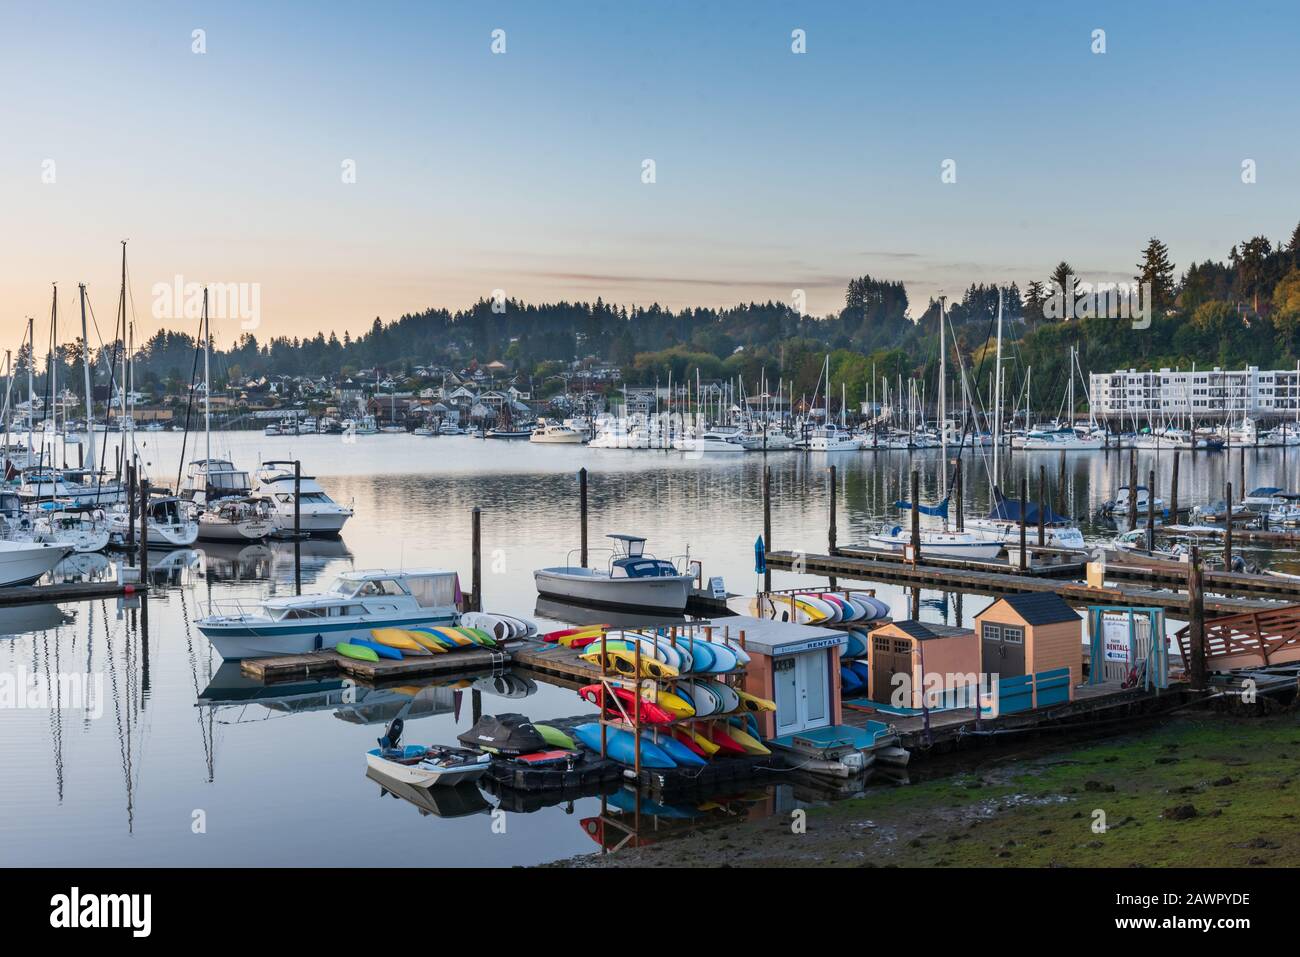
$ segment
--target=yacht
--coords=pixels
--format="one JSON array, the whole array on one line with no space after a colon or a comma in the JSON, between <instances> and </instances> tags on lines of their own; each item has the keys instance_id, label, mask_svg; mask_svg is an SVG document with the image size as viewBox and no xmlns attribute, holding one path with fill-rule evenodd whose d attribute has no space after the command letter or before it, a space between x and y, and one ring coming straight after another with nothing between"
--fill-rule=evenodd
<instances>
[{"instance_id":1,"label":"yacht","mask_svg":"<svg viewBox=\"0 0 1300 957\"><path fill-rule=\"evenodd\" d=\"M462 434L462 430L456 423L444 420L440 425L438 431L440 435L458 435Z\"/></svg>"},{"instance_id":2,"label":"yacht","mask_svg":"<svg viewBox=\"0 0 1300 957\"><path fill-rule=\"evenodd\" d=\"M385 627L408 628L454 624L457 618L458 578L456 572L430 569L345 571L324 592L299 596L265 598L254 609L237 602L214 602L210 614L195 623L223 659L230 660L278 655L301 654L331 648L340 643L370 638L372 629Z\"/></svg>"},{"instance_id":3,"label":"yacht","mask_svg":"<svg viewBox=\"0 0 1300 957\"><path fill-rule=\"evenodd\" d=\"M674 447L684 451L716 453L739 453L747 450L739 432L720 429L710 429L702 432L699 436L683 435L672 443Z\"/></svg>"},{"instance_id":4,"label":"yacht","mask_svg":"<svg viewBox=\"0 0 1300 957\"><path fill-rule=\"evenodd\" d=\"M1105 448L1105 434L1093 432L1082 435L1074 429L1067 427L1053 430L1043 429L1031 429L1022 437L1012 437L1012 447L1024 451L1045 451L1052 452L1093 451Z\"/></svg>"},{"instance_id":5,"label":"yacht","mask_svg":"<svg viewBox=\"0 0 1300 957\"><path fill-rule=\"evenodd\" d=\"M832 423L812 430L808 439L808 451L819 452L859 451L862 447L860 441L847 430L839 428Z\"/></svg>"},{"instance_id":6,"label":"yacht","mask_svg":"<svg viewBox=\"0 0 1300 957\"><path fill-rule=\"evenodd\" d=\"M529 441L533 443L544 444L582 444L582 436L577 430L565 425L559 425L551 423L539 422L538 426L532 432Z\"/></svg>"},{"instance_id":7,"label":"yacht","mask_svg":"<svg viewBox=\"0 0 1300 957\"><path fill-rule=\"evenodd\" d=\"M680 571L674 563L644 553L645 537L620 534L609 534L616 544L606 569L566 566L536 569L534 575L537 592L543 596L580 604L608 607L680 612L684 611L694 575Z\"/></svg>"},{"instance_id":8,"label":"yacht","mask_svg":"<svg viewBox=\"0 0 1300 957\"><path fill-rule=\"evenodd\" d=\"M86 511L66 511L59 508L53 503L43 503L32 520L30 536L32 541L36 543L69 546L77 553L99 552L108 546L110 539L110 530L105 519L96 517L93 513Z\"/></svg>"},{"instance_id":9,"label":"yacht","mask_svg":"<svg viewBox=\"0 0 1300 957\"><path fill-rule=\"evenodd\" d=\"M58 563L73 552L72 546L16 541L0 540L0 586L9 586L31 584L50 572Z\"/></svg>"},{"instance_id":10,"label":"yacht","mask_svg":"<svg viewBox=\"0 0 1300 957\"><path fill-rule=\"evenodd\" d=\"M337 537L348 519L352 516L354 509L337 504L311 476L300 476L299 527L301 531L316 536ZM278 530L291 532L295 529L294 512L295 478L293 471L273 466L263 466L254 473L254 497L268 504L270 517Z\"/></svg>"},{"instance_id":11,"label":"yacht","mask_svg":"<svg viewBox=\"0 0 1300 957\"><path fill-rule=\"evenodd\" d=\"M1119 486L1115 499L1101 506L1104 513L1112 515L1122 515L1128 512L1130 505L1130 489L1128 485ZM1165 504L1163 499L1157 496L1152 503L1148 488L1144 485L1138 485L1136 493L1136 508L1139 515L1145 515L1148 509L1152 504L1157 513L1162 512Z\"/></svg>"}]
</instances>

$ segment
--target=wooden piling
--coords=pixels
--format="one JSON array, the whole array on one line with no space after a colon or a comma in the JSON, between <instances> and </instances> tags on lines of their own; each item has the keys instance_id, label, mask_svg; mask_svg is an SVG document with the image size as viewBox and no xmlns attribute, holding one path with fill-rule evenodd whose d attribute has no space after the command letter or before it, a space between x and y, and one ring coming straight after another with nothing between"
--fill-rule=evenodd
<instances>
[{"instance_id":1,"label":"wooden piling","mask_svg":"<svg viewBox=\"0 0 1300 957\"><path fill-rule=\"evenodd\" d=\"M1045 515L1047 505L1046 500L1045 467L1040 464L1038 490L1038 504L1039 508L1037 528L1037 543L1040 548L1046 546Z\"/></svg>"},{"instance_id":2,"label":"wooden piling","mask_svg":"<svg viewBox=\"0 0 1300 957\"><path fill-rule=\"evenodd\" d=\"M828 523L828 553L832 556L837 555L837 513L836 509L837 497L837 468L834 464L829 469L829 488L828 492L829 498Z\"/></svg>"},{"instance_id":3,"label":"wooden piling","mask_svg":"<svg viewBox=\"0 0 1300 957\"><path fill-rule=\"evenodd\" d=\"M578 473L579 480L580 538L580 566L586 568L588 561L588 470L583 466Z\"/></svg>"},{"instance_id":4,"label":"wooden piling","mask_svg":"<svg viewBox=\"0 0 1300 957\"><path fill-rule=\"evenodd\" d=\"M956 462L955 484L956 508L956 523L957 531L964 531L963 479L964 473L964 468L960 456L959 456Z\"/></svg>"},{"instance_id":5,"label":"wooden piling","mask_svg":"<svg viewBox=\"0 0 1300 957\"><path fill-rule=\"evenodd\" d=\"M126 543L129 549L135 545L135 525L137 510L137 478L136 469L133 463L128 463L126 468L127 480L128 521Z\"/></svg>"},{"instance_id":6,"label":"wooden piling","mask_svg":"<svg viewBox=\"0 0 1300 957\"><path fill-rule=\"evenodd\" d=\"M1133 529L1137 527L1137 475L1136 450L1130 449L1129 476L1128 528Z\"/></svg>"},{"instance_id":7,"label":"wooden piling","mask_svg":"<svg viewBox=\"0 0 1300 957\"><path fill-rule=\"evenodd\" d=\"M472 551L471 562L471 584L472 590L469 604L472 611L482 611L481 591L482 587L481 570L481 509L476 505L471 511L471 547Z\"/></svg>"},{"instance_id":8,"label":"wooden piling","mask_svg":"<svg viewBox=\"0 0 1300 957\"><path fill-rule=\"evenodd\" d=\"M1189 634L1191 650L1191 661L1186 663L1193 688L1205 688L1207 681L1205 647L1205 634L1203 572L1199 547L1194 544L1191 548L1187 586L1189 605Z\"/></svg>"},{"instance_id":9,"label":"wooden piling","mask_svg":"<svg viewBox=\"0 0 1300 957\"><path fill-rule=\"evenodd\" d=\"M1151 468L1148 479L1148 501L1146 521L1146 540L1148 552L1154 552L1155 534L1154 526L1155 520L1155 502L1156 496L1155 471Z\"/></svg>"},{"instance_id":10,"label":"wooden piling","mask_svg":"<svg viewBox=\"0 0 1300 957\"><path fill-rule=\"evenodd\" d=\"M1070 504L1067 500L1067 486L1066 455L1064 449L1059 453L1058 462L1058 512L1062 515L1069 516L1071 512Z\"/></svg>"},{"instance_id":11,"label":"wooden piling","mask_svg":"<svg viewBox=\"0 0 1300 957\"><path fill-rule=\"evenodd\" d=\"M920 536L919 509L919 491L920 487L919 470L914 468L911 475L911 542L914 565L919 562L921 549Z\"/></svg>"},{"instance_id":12,"label":"wooden piling","mask_svg":"<svg viewBox=\"0 0 1300 957\"><path fill-rule=\"evenodd\" d=\"M148 478L142 478L139 484L140 492L139 527L139 547L140 579L143 583L148 580L148 514L149 490L150 484Z\"/></svg>"},{"instance_id":13,"label":"wooden piling","mask_svg":"<svg viewBox=\"0 0 1300 957\"><path fill-rule=\"evenodd\" d=\"M1028 564L1027 559L1026 526L1027 491L1027 478L1022 476L1020 482L1019 544L1020 551L1019 564L1020 570L1025 570Z\"/></svg>"},{"instance_id":14,"label":"wooden piling","mask_svg":"<svg viewBox=\"0 0 1300 957\"><path fill-rule=\"evenodd\" d=\"M1170 503L1169 513L1171 522L1178 522L1179 465L1181 454L1176 452L1173 458L1171 480Z\"/></svg>"},{"instance_id":15,"label":"wooden piling","mask_svg":"<svg viewBox=\"0 0 1300 957\"><path fill-rule=\"evenodd\" d=\"M295 576L295 595L301 595L302 589L301 560L301 460L294 460L294 554Z\"/></svg>"},{"instance_id":16,"label":"wooden piling","mask_svg":"<svg viewBox=\"0 0 1300 957\"><path fill-rule=\"evenodd\" d=\"M771 467L765 464L763 482L763 525L764 547L766 553L772 551L771 536ZM764 575L764 592L771 592L771 572L765 568Z\"/></svg>"},{"instance_id":17,"label":"wooden piling","mask_svg":"<svg viewBox=\"0 0 1300 957\"><path fill-rule=\"evenodd\" d=\"M1225 508L1227 519L1225 523L1224 554L1224 571L1232 572L1233 556L1233 530L1232 511L1233 489L1232 482L1227 482L1225 488Z\"/></svg>"}]
</instances>

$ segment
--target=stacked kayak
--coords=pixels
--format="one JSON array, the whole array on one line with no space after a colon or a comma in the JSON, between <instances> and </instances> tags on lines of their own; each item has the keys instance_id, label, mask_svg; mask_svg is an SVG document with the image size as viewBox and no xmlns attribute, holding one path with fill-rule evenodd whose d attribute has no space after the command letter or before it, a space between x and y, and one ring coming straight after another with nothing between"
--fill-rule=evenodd
<instances>
[{"instance_id":1,"label":"stacked kayak","mask_svg":"<svg viewBox=\"0 0 1300 957\"><path fill-rule=\"evenodd\" d=\"M891 613L888 604L879 599L861 592L822 592L811 591L777 595L761 600L757 599L753 610L761 617L784 617L799 624L832 625L855 623L867 623L889 618Z\"/></svg>"},{"instance_id":2,"label":"stacked kayak","mask_svg":"<svg viewBox=\"0 0 1300 957\"><path fill-rule=\"evenodd\" d=\"M510 616L481 613L466 613L460 617L459 625L421 626L409 628L385 627L372 629L369 637L339 644L334 648L340 655L357 660L374 662L444 654L467 648L497 649L505 641L535 635L537 630L534 623Z\"/></svg>"}]
</instances>

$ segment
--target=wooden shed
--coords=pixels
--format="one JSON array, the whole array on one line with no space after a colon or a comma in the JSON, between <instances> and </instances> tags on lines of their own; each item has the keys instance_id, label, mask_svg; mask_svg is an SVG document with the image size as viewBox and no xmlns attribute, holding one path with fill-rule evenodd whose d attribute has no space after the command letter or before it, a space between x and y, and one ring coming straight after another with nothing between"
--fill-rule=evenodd
<instances>
[{"instance_id":1,"label":"wooden shed","mask_svg":"<svg viewBox=\"0 0 1300 957\"><path fill-rule=\"evenodd\" d=\"M869 680L868 697L873 701L892 704L896 688L903 686L894 677L900 673L910 675L910 698L903 706L921 709L926 688L936 688L936 679L942 692L942 703L952 706L964 705L964 688L977 683L980 670L980 644L972 630L942 624L903 620L885 625L870 631L868 645ZM940 703L931 698L930 707Z\"/></svg>"},{"instance_id":2,"label":"wooden shed","mask_svg":"<svg viewBox=\"0 0 1300 957\"><path fill-rule=\"evenodd\" d=\"M1057 593L1047 592L1003 596L974 618L980 639L982 670L989 675L998 674L1002 679L1030 677L1027 687L1035 687L1045 674L1058 675L1068 670L1068 699L1073 700L1075 686L1082 682L1082 618ZM1035 688L1033 695L1033 706L1044 704Z\"/></svg>"}]
</instances>

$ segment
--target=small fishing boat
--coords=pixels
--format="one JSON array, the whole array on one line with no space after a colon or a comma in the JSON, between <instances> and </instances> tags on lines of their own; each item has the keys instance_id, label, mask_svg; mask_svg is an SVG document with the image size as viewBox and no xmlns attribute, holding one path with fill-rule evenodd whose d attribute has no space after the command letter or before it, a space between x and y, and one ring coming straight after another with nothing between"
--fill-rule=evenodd
<instances>
[{"instance_id":1,"label":"small fishing boat","mask_svg":"<svg viewBox=\"0 0 1300 957\"><path fill-rule=\"evenodd\" d=\"M537 569L534 573L536 589L541 595L586 605L681 612L685 607L694 575L680 571L673 562L656 558L644 552L645 537L610 533L609 538L617 543L606 569L565 566Z\"/></svg>"},{"instance_id":2,"label":"small fishing boat","mask_svg":"<svg viewBox=\"0 0 1300 957\"><path fill-rule=\"evenodd\" d=\"M309 595L267 598L257 607L247 608L238 602L215 602L209 615L197 621L197 626L224 660L230 660L287 654L300 654L334 647L341 643L372 640L372 630L390 627L402 629L454 624L457 615L456 596L459 590L456 572L429 569L394 571L381 569L343 572L326 591Z\"/></svg>"},{"instance_id":3,"label":"small fishing boat","mask_svg":"<svg viewBox=\"0 0 1300 957\"><path fill-rule=\"evenodd\" d=\"M477 780L489 769L492 755L481 751L441 745L400 745L403 719L395 718L384 735L378 742L380 746L367 752L367 764L373 770L396 781L421 788L456 785Z\"/></svg>"}]
</instances>

